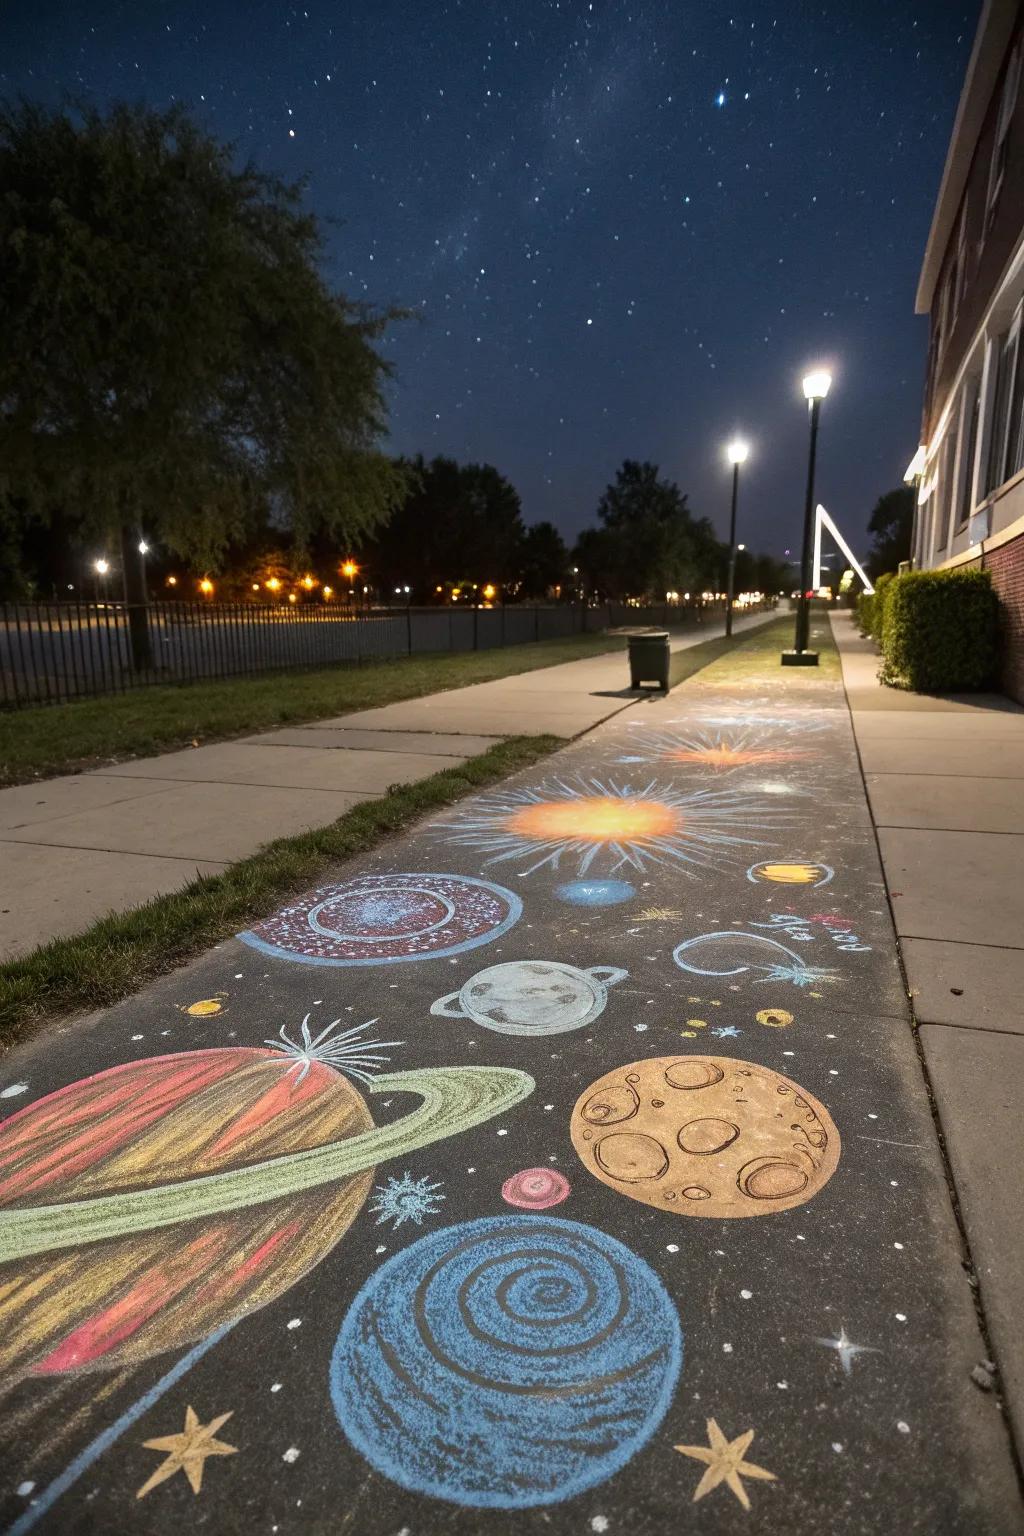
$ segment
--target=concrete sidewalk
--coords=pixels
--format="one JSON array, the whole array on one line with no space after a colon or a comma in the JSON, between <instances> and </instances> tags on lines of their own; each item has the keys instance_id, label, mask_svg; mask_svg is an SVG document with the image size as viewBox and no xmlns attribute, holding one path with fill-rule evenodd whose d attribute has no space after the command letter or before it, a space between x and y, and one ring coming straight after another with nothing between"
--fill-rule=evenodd
<instances>
[{"instance_id":1,"label":"concrete sidewalk","mask_svg":"<svg viewBox=\"0 0 1024 1536\"><path fill-rule=\"evenodd\" d=\"M217 874L271 840L330 823L360 801L382 795L390 785L413 783L478 753L505 736L548 733L570 739L638 701L629 687L625 657L616 652L314 723L117 764L93 772L0 790L0 961L26 953L49 939L76 934L103 915L176 891L199 875ZM721 622L673 636L672 649L682 650L722 634ZM738 632L768 621L771 613L739 619Z\"/></svg>"},{"instance_id":2,"label":"concrete sidewalk","mask_svg":"<svg viewBox=\"0 0 1024 1536\"><path fill-rule=\"evenodd\" d=\"M1019 1097L1024 1076L1024 709L998 695L922 696L884 688L877 681L878 654L845 613L832 620L921 1046L938 1112L1008 1405L1015 1421L1018 1443L1024 1443L1024 1255L1020 1166L1024 1163L1024 1122Z\"/></svg>"},{"instance_id":3,"label":"concrete sidewalk","mask_svg":"<svg viewBox=\"0 0 1024 1536\"><path fill-rule=\"evenodd\" d=\"M176 1532L408 1536L794 1536L1020 1536L1024 1526L1008 1430L997 1400L971 1379L985 1353L923 1079L848 711L832 657L814 676L739 650L643 708L626 709L553 755L323 874L322 884L108 1011L42 1031L4 1057L0 1092L0 1527L14 1536L175 1536Z\"/></svg>"}]
</instances>

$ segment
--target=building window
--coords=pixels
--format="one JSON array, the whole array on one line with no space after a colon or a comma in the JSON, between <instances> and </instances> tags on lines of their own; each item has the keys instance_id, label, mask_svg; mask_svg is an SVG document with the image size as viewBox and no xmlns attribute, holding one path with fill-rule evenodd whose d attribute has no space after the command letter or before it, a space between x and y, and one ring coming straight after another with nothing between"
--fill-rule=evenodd
<instances>
[{"instance_id":1,"label":"building window","mask_svg":"<svg viewBox=\"0 0 1024 1536\"><path fill-rule=\"evenodd\" d=\"M1016 104L1020 80L1021 52L1019 43L1011 54L1004 79L1001 95L991 162L986 205L986 228L990 227L1005 174L1010 128Z\"/></svg>"},{"instance_id":2,"label":"building window","mask_svg":"<svg viewBox=\"0 0 1024 1536\"><path fill-rule=\"evenodd\" d=\"M958 531L968 522L973 508L974 471L980 424L980 380L976 378L967 383L965 398L965 422L961 460L956 525Z\"/></svg>"},{"instance_id":3,"label":"building window","mask_svg":"<svg viewBox=\"0 0 1024 1536\"><path fill-rule=\"evenodd\" d=\"M1022 441L1022 407L1024 403L1024 378L1019 367L1021 313L1019 306L1012 323L997 342L997 367L986 485L986 491L991 492L1016 473L1024 461L1024 445Z\"/></svg>"},{"instance_id":4,"label":"building window","mask_svg":"<svg viewBox=\"0 0 1024 1536\"><path fill-rule=\"evenodd\" d=\"M952 317L955 318L959 311L967 281L967 199L965 194L959 213L956 246L956 252L952 290Z\"/></svg>"}]
</instances>

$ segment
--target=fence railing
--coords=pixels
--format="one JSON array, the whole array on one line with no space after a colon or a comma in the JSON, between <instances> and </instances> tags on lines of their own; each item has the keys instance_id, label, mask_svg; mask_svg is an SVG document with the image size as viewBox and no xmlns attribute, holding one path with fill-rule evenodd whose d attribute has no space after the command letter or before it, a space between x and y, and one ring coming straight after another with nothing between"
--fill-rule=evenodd
<instances>
[{"instance_id":1,"label":"fence railing","mask_svg":"<svg viewBox=\"0 0 1024 1536\"><path fill-rule=\"evenodd\" d=\"M525 606L468 609L407 607L361 611L319 604L298 606L159 601L133 607L122 603L9 603L0 605L0 703L7 706L66 701L155 685L227 679L282 670L315 668L439 652L464 652L552 639L618 627L655 624L689 627L717 615L722 605L634 607L626 604Z\"/></svg>"}]
</instances>

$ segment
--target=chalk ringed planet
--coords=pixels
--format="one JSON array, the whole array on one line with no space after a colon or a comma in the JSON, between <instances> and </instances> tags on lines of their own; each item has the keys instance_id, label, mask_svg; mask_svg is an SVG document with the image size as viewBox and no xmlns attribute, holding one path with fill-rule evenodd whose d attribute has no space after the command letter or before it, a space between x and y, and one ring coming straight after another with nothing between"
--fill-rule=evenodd
<instances>
[{"instance_id":1,"label":"chalk ringed planet","mask_svg":"<svg viewBox=\"0 0 1024 1536\"><path fill-rule=\"evenodd\" d=\"M536 1085L529 1075L516 1069L499 1066L434 1068L377 1075L367 1086L371 1094L415 1093L424 1101L416 1110L396 1122L353 1136L254 1164L172 1183L60 1204L8 1209L0 1223L0 1262L143 1232L253 1206L341 1180L487 1121L528 1097Z\"/></svg>"}]
</instances>

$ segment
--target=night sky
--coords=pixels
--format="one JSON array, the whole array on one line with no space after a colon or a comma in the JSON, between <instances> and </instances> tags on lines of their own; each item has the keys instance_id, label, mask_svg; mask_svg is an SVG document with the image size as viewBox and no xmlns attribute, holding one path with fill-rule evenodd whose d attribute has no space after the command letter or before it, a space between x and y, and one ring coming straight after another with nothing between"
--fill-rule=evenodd
<instances>
[{"instance_id":1,"label":"night sky","mask_svg":"<svg viewBox=\"0 0 1024 1536\"><path fill-rule=\"evenodd\" d=\"M797 542L806 448L806 412L798 382L808 363L830 362L836 379L823 411L819 497L859 541L874 499L898 481L918 442L926 321L913 315L914 288L979 7L967 0L862 0L820 4L733 0L359 0L291 6L276 0L43 4L9 0L0 19L0 94L191 103L210 129L268 170L308 179L310 204L331 220L328 275L354 298L415 309L386 346L398 372L392 391L392 449L491 461L515 482L528 522L551 517L570 537L593 518L598 496L623 456L655 459L689 493L691 506L725 528L728 480L720 447L739 428L754 446L744 478L740 538L774 554Z\"/></svg>"}]
</instances>

